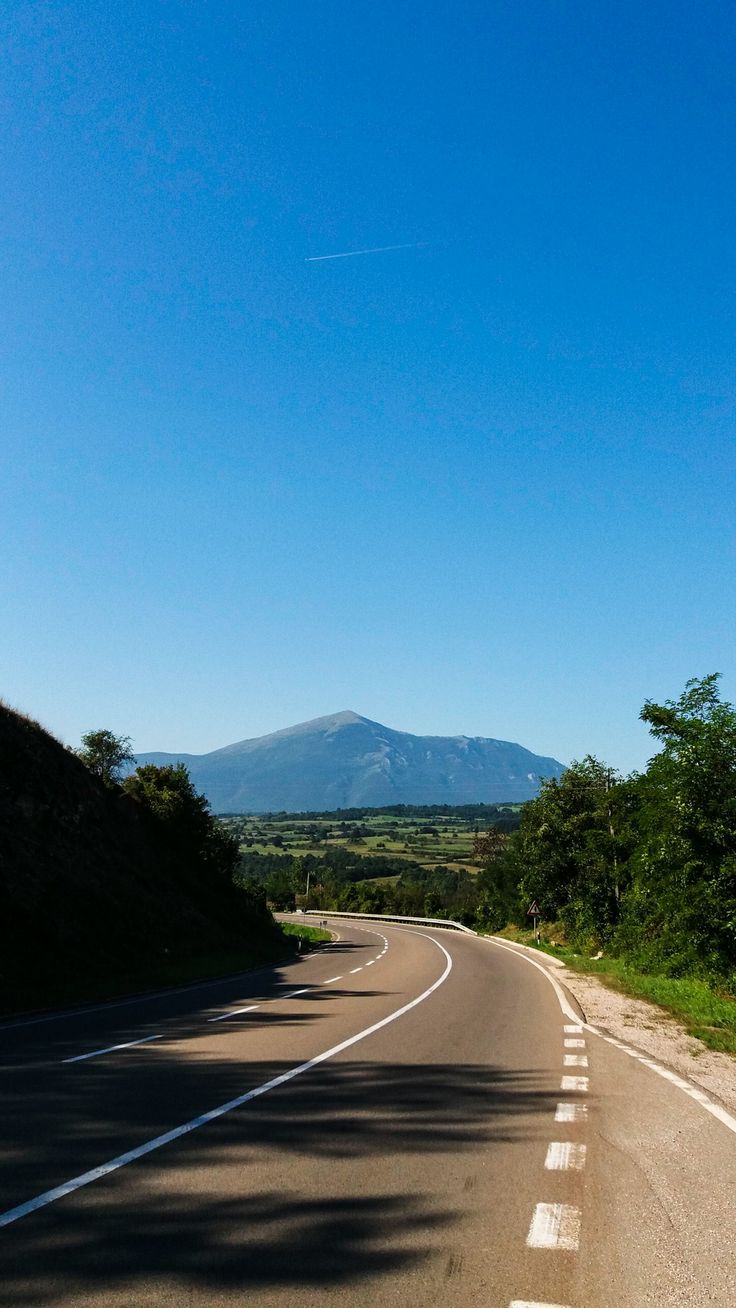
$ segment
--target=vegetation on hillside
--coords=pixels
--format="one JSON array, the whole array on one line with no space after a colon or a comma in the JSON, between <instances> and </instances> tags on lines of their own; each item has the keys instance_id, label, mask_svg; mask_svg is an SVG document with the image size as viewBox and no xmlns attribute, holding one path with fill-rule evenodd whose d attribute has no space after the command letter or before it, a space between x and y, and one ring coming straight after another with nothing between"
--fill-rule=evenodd
<instances>
[{"instance_id":1,"label":"vegetation on hillside","mask_svg":"<svg viewBox=\"0 0 736 1308\"><path fill-rule=\"evenodd\" d=\"M210 814L206 801L194 791L184 769L141 769L121 787L113 776L117 765L107 749L109 733L88 733L84 749L90 748L90 737L103 737L108 772L92 769L34 722L0 704L0 1011L60 1003L227 971L283 956L290 949L268 910L262 893L234 886L233 872L238 860L237 846Z\"/></svg>"}]
</instances>

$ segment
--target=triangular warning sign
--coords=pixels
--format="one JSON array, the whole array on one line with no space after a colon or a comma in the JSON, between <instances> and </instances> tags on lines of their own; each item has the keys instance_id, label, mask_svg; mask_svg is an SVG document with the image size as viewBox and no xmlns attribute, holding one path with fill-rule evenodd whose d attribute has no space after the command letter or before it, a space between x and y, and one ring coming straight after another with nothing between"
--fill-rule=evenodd
<instances>
[{"instance_id":1,"label":"triangular warning sign","mask_svg":"<svg viewBox=\"0 0 736 1308\"><path fill-rule=\"evenodd\" d=\"M535 899L530 906L527 911L527 916L541 916L539 907Z\"/></svg>"}]
</instances>

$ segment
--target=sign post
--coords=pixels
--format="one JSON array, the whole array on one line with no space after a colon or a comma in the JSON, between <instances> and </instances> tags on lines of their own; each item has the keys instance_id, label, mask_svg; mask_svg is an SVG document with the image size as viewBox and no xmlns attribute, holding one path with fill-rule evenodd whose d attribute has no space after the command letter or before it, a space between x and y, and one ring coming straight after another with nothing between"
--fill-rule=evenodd
<instances>
[{"instance_id":1,"label":"sign post","mask_svg":"<svg viewBox=\"0 0 736 1308\"><path fill-rule=\"evenodd\" d=\"M540 934L538 928L538 918L541 916L539 907L537 901L533 900L527 911L527 915L533 918L533 929L536 943L540 944Z\"/></svg>"}]
</instances>

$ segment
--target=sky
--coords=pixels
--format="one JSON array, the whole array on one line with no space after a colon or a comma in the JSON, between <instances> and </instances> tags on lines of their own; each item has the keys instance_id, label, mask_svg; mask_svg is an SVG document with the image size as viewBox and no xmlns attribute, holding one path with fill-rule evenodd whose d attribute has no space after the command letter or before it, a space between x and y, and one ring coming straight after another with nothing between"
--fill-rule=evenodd
<instances>
[{"instance_id":1,"label":"sky","mask_svg":"<svg viewBox=\"0 0 736 1308\"><path fill-rule=\"evenodd\" d=\"M202 752L345 708L416 734L496 736L568 762L591 752L624 772L644 767L655 747L637 714L646 699L677 698L688 679L720 671L723 697L736 700L734 523L736 12L732 4L585 0L320 0L7 3L0 18L0 523L0 694L71 745L98 726L132 737L134 749ZM410 247L334 260L317 256L395 245Z\"/></svg>"}]
</instances>

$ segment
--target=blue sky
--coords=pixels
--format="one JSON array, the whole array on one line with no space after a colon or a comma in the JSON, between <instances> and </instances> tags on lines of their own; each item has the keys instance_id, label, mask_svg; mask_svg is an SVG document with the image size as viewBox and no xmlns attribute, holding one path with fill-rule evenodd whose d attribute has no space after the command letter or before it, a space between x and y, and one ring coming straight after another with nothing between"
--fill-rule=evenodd
<instances>
[{"instance_id":1,"label":"blue sky","mask_svg":"<svg viewBox=\"0 0 736 1308\"><path fill-rule=\"evenodd\" d=\"M637 714L644 700L678 696L687 678L722 671L724 696L734 700L734 204L736 11L729 4L545 2L269 0L269 4L166 2L10 4L2 12L0 262L2 694L73 745L84 730L103 725L133 737L135 748L203 751L345 707L416 733L494 735L566 761L590 751L627 772L654 752ZM415 241L421 247L321 263L310 256Z\"/></svg>"}]
</instances>

